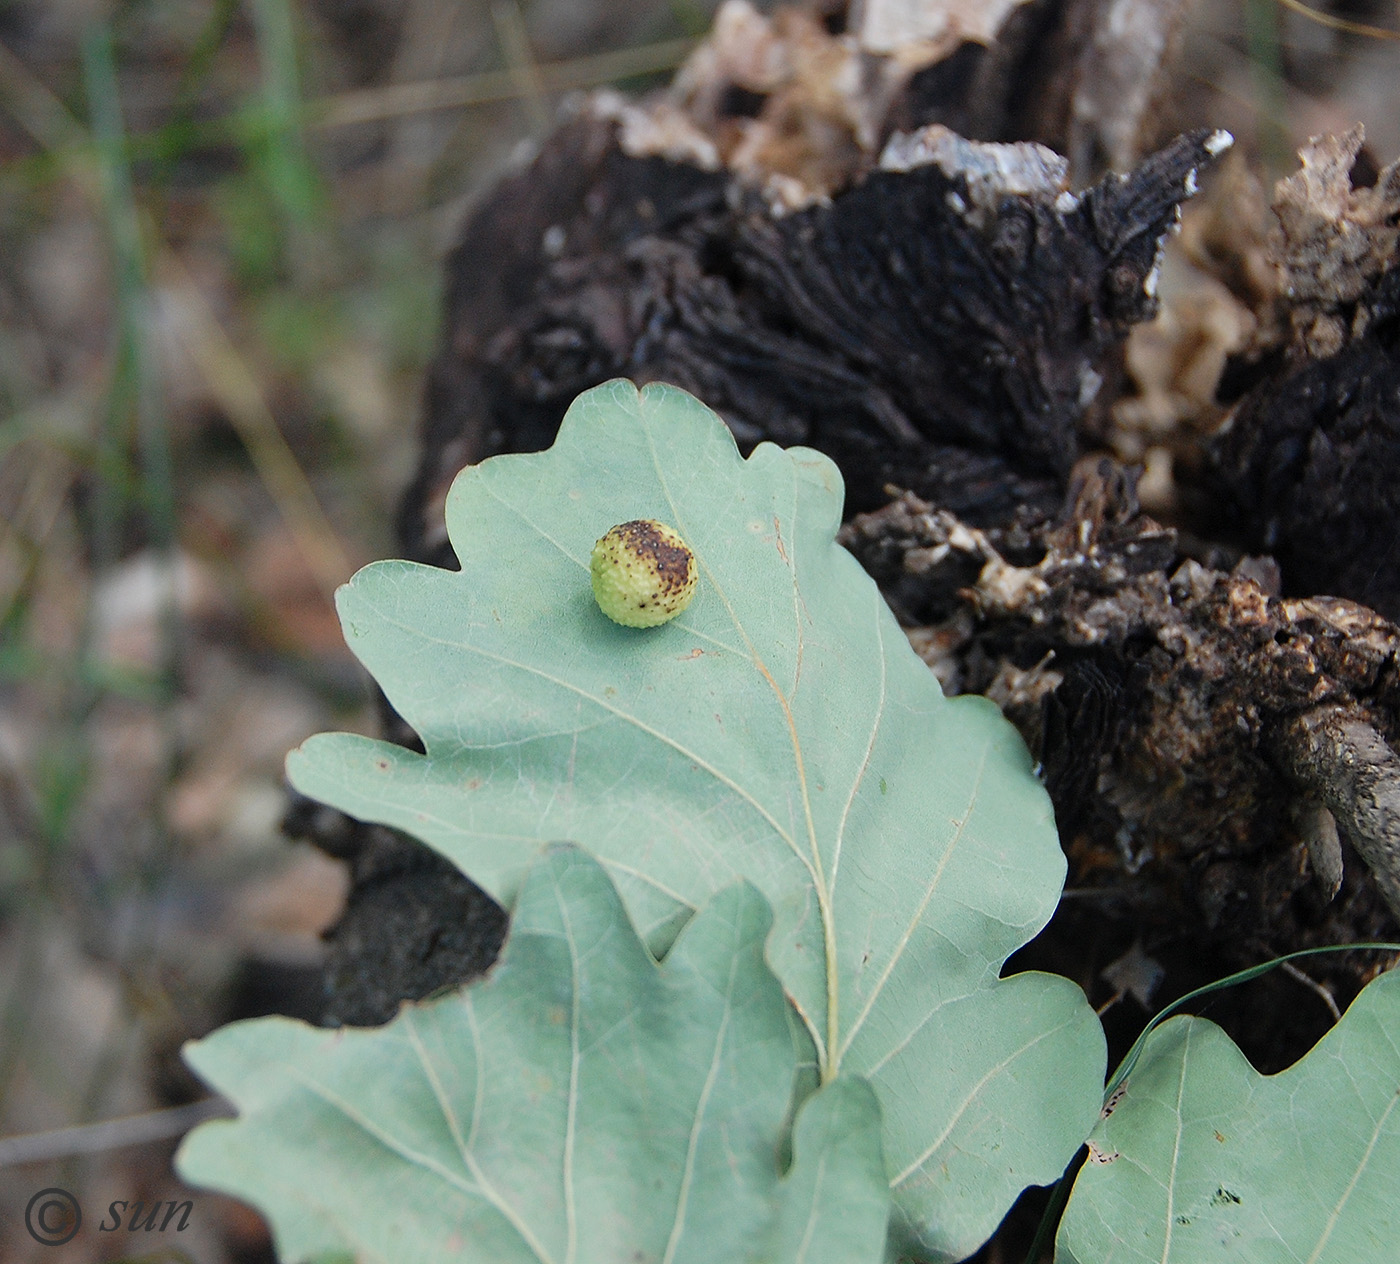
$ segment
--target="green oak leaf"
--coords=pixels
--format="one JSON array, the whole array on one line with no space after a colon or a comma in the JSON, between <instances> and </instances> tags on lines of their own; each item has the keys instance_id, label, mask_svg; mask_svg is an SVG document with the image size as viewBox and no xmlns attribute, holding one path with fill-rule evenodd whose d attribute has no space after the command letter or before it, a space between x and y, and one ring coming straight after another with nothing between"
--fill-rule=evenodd
<instances>
[{"instance_id":1,"label":"green oak leaf","mask_svg":"<svg viewBox=\"0 0 1400 1264\"><path fill-rule=\"evenodd\" d=\"M1152 1032L1119 1100L1091 1137L1094 1155L1078 1175L1058 1236L1056 1264L1303 1264L1391 1264L1400 1257L1400 972L1391 971L1370 983L1329 1033L1300 1061L1277 1075L1261 1076L1219 1026L1201 1018L1175 1017Z\"/></svg>"},{"instance_id":2,"label":"green oak leaf","mask_svg":"<svg viewBox=\"0 0 1400 1264\"><path fill-rule=\"evenodd\" d=\"M1048 800L1016 732L985 698L946 699L857 562L835 543L844 493L838 469L818 452L760 444L746 461L718 417L682 390L617 381L584 393L570 409L550 451L492 458L459 474L447 501L447 525L461 572L387 561L363 569L338 595L347 641L424 743L426 755L349 734L314 737L287 761L297 789L360 818L399 827L433 846L508 905L539 845L554 838L575 840L604 862L652 950L660 954L697 907L740 876L756 884L775 911L769 960L811 1034L824 1080L843 1070L870 1078L881 1101L900 1240L931 1259L962 1259L990 1234L1020 1189L1056 1177L1096 1119L1105 1056L1101 1029L1077 986L1048 974L997 978L1003 961L1042 928L1056 906L1065 870ZM658 629L620 628L595 606L588 571L593 542L618 522L652 518L676 529L696 555L700 584L686 612Z\"/></svg>"},{"instance_id":3,"label":"green oak leaf","mask_svg":"<svg viewBox=\"0 0 1400 1264\"><path fill-rule=\"evenodd\" d=\"M492 1264L617 1264L622 1261L878 1264L884 1255L890 1200L881 1154L879 1106L868 1084L844 1075L807 1098L795 1121L791 1170L777 1169L796 1077L811 1050L762 954L772 917L762 896L746 882L727 887L696 914L659 967L638 938L606 873L585 852L559 845L548 850L524 881L502 958L486 979L429 1002L407 1006L383 1029L330 1032L278 1017L235 1024L186 1049L191 1066L239 1106L240 1118L202 1125L187 1138L176 1161L183 1178L253 1201L271 1220L280 1256L288 1262L335 1256L426 1264L467 1259Z\"/></svg>"}]
</instances>

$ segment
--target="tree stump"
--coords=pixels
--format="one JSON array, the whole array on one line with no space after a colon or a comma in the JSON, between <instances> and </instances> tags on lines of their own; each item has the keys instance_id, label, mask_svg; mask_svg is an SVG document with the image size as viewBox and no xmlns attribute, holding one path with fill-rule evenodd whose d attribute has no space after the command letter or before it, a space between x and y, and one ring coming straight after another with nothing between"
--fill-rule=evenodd
<instances>
[{"instance_id":1,"label":"tree stump","mask_svg":"<svg viewBox=\"0 0 1400 1264\"><path fill-rule=\"evenodd\" d=\"M1318 141L1275 195L1276 224L1242 168L1225 173L1188 224L1188 255L1246 328L1189 390L1170 376L1201 365L1173 343L1155 388L1139 333L1160 312L1166 243L1231 138L1206 128L1152 145L1152 100L1184 4L1137 4L1127 34L1102 24L1099 2L974 7L980 24L914 32L846 31L844 10L783 10L770 20L734 2L669 90L637 103L606 92L577 99L528 165L503 179L469 216L448 262L444 335L426 387L421 460L397 522L404 556L455 567L442 523L443 497L458 469L494 454L546 448L574 395L612 377L674 382L722 414L745 453L761 440L814 446L835 459L847 482L845 542L880 585L915 646L950 692L985 692L1001 705L1039 759L1071 865L1066 899L1048 930L1012 962L1068 973L1098 1002L1130 996L1107 1017L1111 1044L1122 1049L1156 1004L1231 970L1299 947L1396 937L1400 901L1400 627L1400 551L1394 526L1400 489L1400 166L1353 184L1361 135ZM450 866L409 840L300 803L289 827L352 862L356 887L332 940L330 1022L382 1022L400 1002L481 972L500 946L505 915ZM1330 1024L1327 995L1344 1005L1389 957L1333 955L1302 978L1275 973L1211 1011L1265 1071L1289 1064ZM1163 442L1175 460L1175 481L1112 456L1132 444L1118 432L1162 399L1189 398ZM386 708L386 736L417 742Z\"/></svg>"}]
</instances>

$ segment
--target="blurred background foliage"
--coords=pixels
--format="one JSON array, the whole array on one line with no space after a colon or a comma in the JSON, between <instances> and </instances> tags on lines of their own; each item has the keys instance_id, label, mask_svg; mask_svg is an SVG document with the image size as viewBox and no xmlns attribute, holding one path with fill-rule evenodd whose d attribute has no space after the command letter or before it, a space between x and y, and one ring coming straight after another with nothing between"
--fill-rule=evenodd
<instances>
[{"instance_id":1,"label":"blurred background foliage","mask_svg":"<svg viewBox=\"0 0 1400 1264\"><path fill-rule=\"evenodd\" d=\"M307 735L326 728L372 729L363 678L342 644L330 594L360 563L392 553L392 509L414 463L418 390L437 335L441 260L471 199L547 130L566 92L610 82L630 91L661 83L710 24L707 0L0 0L0 1137L54 1133L42 1147L0 1149L0 1258L112 1259L137 1249L130 1238L84 1233L58 1252L36 1246L22 1231L24 1202L46 1184L73 1189L94 1225L111 1199L178 1199L167 1139L119 1148L71 1126L136 1115L115 1140L179 1129L188 1117L150 1115L201 1096L177 1061L180 1042L234 1016L318 1010L318 934L335 918L346 880L336 863L280 838L283 755ZM1265 171L1280 175L1307 134L1364 121L1381 162L1400 150L1400 61L1394 41L1312 20L1277 0L1201 0L1177 70L1183 118L1232 128ZM268 1258L262 1223L237 1206L202 1194L177 1253L203 1261ZM1343 23L1399 26L1393 1L1347 0L1325 10Z\"/></svg>"},{"instance_id":2,"label":"blurred background foliage","mask_svg":"<svg viewBox=\"0 0 1400 1264\"><path fill-rule=\"evenodd\" d=\"M30 1134L177 1105L199 1094L177 1063L181 1041L230 1017L274 1008L315 1015L319 932L335 917L346 880L335 863L279 837L284 753L312 731L372 726L362 677L341 643L330 595L363 562L392 552L392 506L412 467L418 390L437 329L440 263L468 199L548 125L563 90L611 82L640 87L679 62L710 16L686 5L484 4L429 0L18 2L0 6L0 877L0 1136ZM63 1184L96 1219L111 1199L176 1197L167 1144L85 1154L95 1139L80 1133L54 1140L55 1159L15 1164L0 1145L0 1256L20 1259L42 1251L22 1229L25 1200L43 1185ZM205 1260L267 1251L260 1223L204 1197L179 1249ZM59 1254L111 1258L133 1246L83 1233Z\"/></svg>"}]
</instances>

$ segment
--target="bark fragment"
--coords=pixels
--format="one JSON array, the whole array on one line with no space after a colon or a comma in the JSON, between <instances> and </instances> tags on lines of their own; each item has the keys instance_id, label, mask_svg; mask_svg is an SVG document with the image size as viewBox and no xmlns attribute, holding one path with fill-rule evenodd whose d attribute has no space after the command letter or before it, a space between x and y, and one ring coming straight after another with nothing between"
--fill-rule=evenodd
<instances>
[{"instance_id":1,"label":"bark fragment","mask_svg":"<svg viewBox=\"0 0 1400 1264\"><path fill-rule=\"evenodd\" d=\"M1384 169L1371 187L1354 188L1351 177L1364 141L1364 128L1359 124L1340 136L1317 136L1301 151L1299 172L1278 182L1273 203L1280 229L1276 254L1282 270L1295 342L1308 356L1320 360L1336 353L1351 337L1364 333L1371 314L1367 304L1359 302L1394 262L1400 234L1400 161Z\"/></svg>"}]
</instances>

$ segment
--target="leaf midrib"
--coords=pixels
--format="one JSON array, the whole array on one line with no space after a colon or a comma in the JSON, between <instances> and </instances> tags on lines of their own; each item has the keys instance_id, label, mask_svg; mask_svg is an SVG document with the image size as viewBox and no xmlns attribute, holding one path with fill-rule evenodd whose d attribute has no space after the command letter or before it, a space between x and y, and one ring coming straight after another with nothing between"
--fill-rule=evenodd
<instances>
[{"instance_id":1,"label":"leaf midrib","mask_svg":"<svg viewBox=\"0 0 1400 1264\"><path fill-rule=\"evenodd\" d=\"M811 859L803 860L813 884L822 920L826 981L826 1033L824 1039L802 1007L797 1006L816 1048L822 1084L834 1079L839 1070L839 962L831 896L818 842L803 750L789 698L783 692L745 628L727 594L709 566L703 551L697 551L695 557L728 613L733 626L747 648L752 663L767 682L780 707L787 726L808 838ZM796 471L791 471L792 502L789 507L789 520L795 525L792 556L783 548L780 527L774 515L778 551L789 574L794 595L794 628L795 662L793 690L797 688L805 645L801 616L801 595L796 579ZM639 411L638 422L645 434L656 477L677 527L684 531L685 516L676 502L658 452L651 427ZM794 840L783 835L790 847L802 861Z\"/></svg>"}]
</instances>

